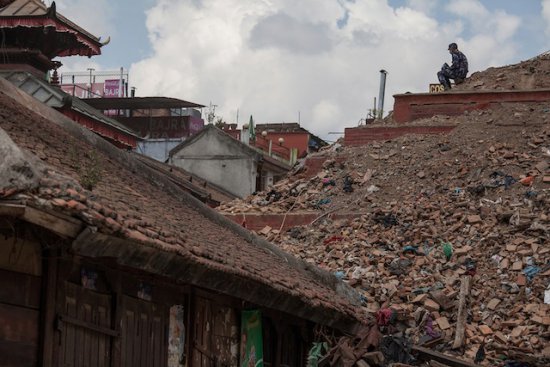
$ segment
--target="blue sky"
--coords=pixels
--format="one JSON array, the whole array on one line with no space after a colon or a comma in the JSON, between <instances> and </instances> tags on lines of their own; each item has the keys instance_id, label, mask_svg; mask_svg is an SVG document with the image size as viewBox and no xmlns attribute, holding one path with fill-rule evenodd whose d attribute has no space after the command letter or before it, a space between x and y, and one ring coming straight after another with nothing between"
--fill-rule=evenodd
<instances>
[{"instance_id":1,"label":"blue sky","mask_svg":"<svg viewBox=\"0 0 550 367\"><path fill-rule=\"evenodd\" d=\"M435 74L442 63L448 62L447 43L456 42L469 59L472 72L525 60L550 49L550 0L452 0L285 0L57 0L58 11L104 39L110 35L111 43L103 48L102 56L91 58L72 58L61 60L65 65L60 72L85 71L88 66L100 70L118 70L121 66L130 71L130 84L137 87L137 95L166 95L207 105L211 102L218 105L217 114L228 122L235 122L238 110L241 124L251 115L260 123L297 121L299 115L303 126L326 138L328 131L343 131L344 127L354 126L364 117L378 95L380 68L388 70L386 110L392 110L394 93L427 91L428 84L436 81Z\"/></svg>"}]
</instances>

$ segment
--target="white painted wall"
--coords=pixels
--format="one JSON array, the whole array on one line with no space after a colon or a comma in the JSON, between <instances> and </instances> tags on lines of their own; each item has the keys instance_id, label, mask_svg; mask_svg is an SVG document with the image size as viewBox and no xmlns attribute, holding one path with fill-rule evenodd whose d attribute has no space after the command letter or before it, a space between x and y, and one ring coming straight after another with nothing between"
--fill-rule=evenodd
<instances>
[{"instance_id":1,"label":"white painted wall","mask_svg":"<svg viewBox=\"0 0 550 367\"><path fill-rule=\"evenodd\" d=\"M162 162L164 162L168 159L170 150L172 149L182 142L183 139L150 139L138 142L137 151L142 154Z\"/></svg>"},{"instance_id":2,"label":"white painted wall","mask_svg":"<svg viewBox=\"0 0 550 367\"><path fill-rule=\"evenodd\" d=\"M213 129L209 129L200 137L181 149L172 156L171 160L171 164L182 168L193 174L221 187L233 194L242 198L248 196L255 190L256 178L256 164L253 158L244 150L235 144L229 144L226 138L220 136L220 132L218 132Z\"/></svg>"}]
</instances>

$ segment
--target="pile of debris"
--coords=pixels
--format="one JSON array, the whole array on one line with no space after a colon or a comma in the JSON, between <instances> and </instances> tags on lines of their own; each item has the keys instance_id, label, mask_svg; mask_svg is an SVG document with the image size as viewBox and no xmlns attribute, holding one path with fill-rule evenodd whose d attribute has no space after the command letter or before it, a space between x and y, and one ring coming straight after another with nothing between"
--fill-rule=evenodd
<instances>
[{"instance_id":1,"label":"pile of debris","mask_svg":"<svg viewBox=\"0 0 550 367\"><path fill-rule=\"evenodd\" d=\"M319 212L319 220L308 226L291 228L283 233L267 227L258 233L288 252L331 271L355 288L364 297L365 309L387 334L399 333L412 344L489 365L505 360L544 365L550 356L550 104L513 104L491 110L471 112L456 118L436 117L429 120L441 123L455 122L458 126L447 136L410 136L360 147L333 147L317 154L326 158L322 171L310 179L298 170L269 191L223 205L219 209L226 213L285 213L305 210ZM342 212L356 214L350 219L331 220L331 214Z\"/></svg>"},{"instance_id":2,"label":"pile of debris","mask_svg":"<svg viewBox=\"0 0 550 367\"><path fill-rule=\"evenodd\" d=\"M457 86L452 89L461 90L524 90L546 88L550 85L550 51L516 64L499 67L492 67L480 72L474 72L468 77L464 83Z\"/></svg>"}]
</instances>

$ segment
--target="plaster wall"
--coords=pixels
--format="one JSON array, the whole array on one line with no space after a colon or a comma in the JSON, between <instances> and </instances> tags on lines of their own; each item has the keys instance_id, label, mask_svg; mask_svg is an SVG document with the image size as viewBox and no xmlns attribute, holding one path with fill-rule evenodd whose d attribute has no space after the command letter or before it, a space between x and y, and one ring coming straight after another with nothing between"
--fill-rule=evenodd
<instances>
[{"instance_id":1,"label":"plaster wall","mask_svg":"<svg viewBox=\"0 0 550 367\"><path fill-rule=\"evenodd\" d=\"M172 156L171 163L176 166L180 167L197 176L221 187L233 194L242 198L246 197L256 190L256 164L253 158L245 151L238 146L232 144L228 144L226 140L221 138L218 133L211 131L189 145L184 147Z\"/></svg>"},{"instance_id":2,"label":"plaster wall","mask_svg":"<svg viewBox=\"0 0 550 367\"><path fill-rule=\"evenodd\" d=\"M137 151L142 154L152 158L159 161L164 162L168 159L170 150L177 146L177 145L181 143L182 139L152 139L138 142L137 147Z\"/></svg>"}]
</instances>

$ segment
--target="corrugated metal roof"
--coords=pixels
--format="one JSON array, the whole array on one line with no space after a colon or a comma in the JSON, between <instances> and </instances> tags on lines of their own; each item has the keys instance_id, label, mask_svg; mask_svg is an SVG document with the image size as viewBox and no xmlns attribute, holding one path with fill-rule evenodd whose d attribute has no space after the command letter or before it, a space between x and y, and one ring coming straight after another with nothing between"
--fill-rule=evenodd
<instances>
[{"instance_id":1,"label":"corrugated metal roof","mask_svg":"<svg viewBox=\"0 0 550 367\"><path fill-rule=\"evenodd\" d=\"M124 97L120 98L100 98L84 99L85 102L96 108L101 110L118 109L153 109L176 108L201 108L206 106L195 103L179 99L167 97Z\"/></svg>"},{"instance_id":2,"label":"corrugated metal roof","mask_svg":"<svg viewBox=\"0 0 550 367\"><path fill-rule=\"evenodd\" d=\"M6 79L26 93L48 106L56 109L66 107L70 108L80 113L88 116L95 120L115 128L128 134L141 139L136 132L115 120L105 116L102 112L95 109L78 98L70 95L64 92L59 88L51 85L45 81L38 78L30 73L22 71L0 71L0 76Z\"/></svg>"}]
</instances>

